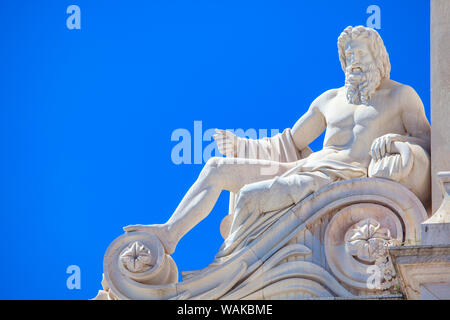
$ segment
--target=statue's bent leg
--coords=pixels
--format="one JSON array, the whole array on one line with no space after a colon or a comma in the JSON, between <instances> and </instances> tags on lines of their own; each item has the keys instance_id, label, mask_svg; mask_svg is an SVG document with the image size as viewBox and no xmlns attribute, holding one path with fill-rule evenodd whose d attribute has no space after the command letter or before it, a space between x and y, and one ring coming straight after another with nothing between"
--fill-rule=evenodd
<instances>
[{"instance_id":1,"label":"statue's bent leg","mask_svg":"<svg viewBox=\"0 0 450 320\"><path fill-rule=\"evenodd\" d=\"M313 172L309 173L304 173L294 174L284 177L276 177L272 179L245 185L241 190L238 197L235 210L235 216L231 228L230 235L239 228L253 224L262 213L283 209L300 201L310 194L335 181L337 179L321 172Z\"/></svg>"},{"instance_id":2,"label":"statue's bent leg","mask_svg":"<svg viewBox=\"0 0 450 320\"><path fill-rule=\"evenodd\" d=\"M226 158L213 157L207 162L196 181L186 194L171 217L165 224L157 225L136 225L125 227L124 230L128 232L135 231L144 231L153 233L160 239L167 253L171 254L174 250L179 240L190 230L208 215L214 206L222 190L226 190L237 193L244 185L249 184L271 178L276 175L280 175L295 166L295 162L289 163L281 163L265 160ZM279 170L271 170L275 175L261 174L270 166Z\"/></svg>"}]
</instances>

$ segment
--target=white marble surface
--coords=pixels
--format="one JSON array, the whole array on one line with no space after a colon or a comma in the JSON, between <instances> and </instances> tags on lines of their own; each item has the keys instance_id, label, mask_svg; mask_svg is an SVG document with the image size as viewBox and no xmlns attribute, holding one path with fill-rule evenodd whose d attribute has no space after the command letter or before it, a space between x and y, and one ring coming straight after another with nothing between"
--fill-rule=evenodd
<instances>
[{"instance_id":1,"label":"white marble surface","mask_svg":"<svg viewBox=\"0 0 450 320\"><path fill-rule=\"evenodd\" d=\"M431 119L433 124L432 137L432 170L433 174L432 195L432 208L433 216L423 223L422 228L422 232L423 244L428 245L450 244L450 125L448 120L450 115L450 22L448 18L450 11L450 2L445 0L436 0L431 2Z\"/></svg>"},{"instance_id":2,"label":"white marble surface","mask_svg":"<svg viewBox=\"0 0 450 320\"><path fill-rule=\"evenodd\" d=\"M309 109L292 127L273 137L257 140L238 138L230 132L219 130L215 137L219 148L227 157L210 159L167 223L160 225L131 225L124 228L126 233L112 243L105 254L103 289L97 298L144 299L294 299L316 297L349 297L392 292L395 286L395 275L387 253L387 246L400 243L415 243L420 241L420 224L428 217L423 205L429 196L429 161L430 127L421 101L413 88L389 79L390 67L388 54L381 38L375 30L361 26L346 28L338 40L338 52L346 80L343 87L326 91L313 101ZM180 239L210 213L219 195L224 189L237 195L229 215L219 228L225 240L211 265L202 270L183 273L183 281L176 282L177 268L170 256ZM313 153L307 146L326 130L323 150Z\"/></svg>"},{"instance_id":3,"label":"white marble surface","mask_svg":"<svg viewBox=\"0 0 450 320\"><path fill-rule=\"evenodd\" d=\"M391 255L396 269L401 279L400 283L407 299L419 300L423 299L430 300L450 299L450 246L434 245L432 246L426 246L396 247L389 250Z\"/></svg>"},{"instance_id":4,"label":"white marble surface","mask_svg":"<svg viewBox=\"0 0 450 320\"><path fill-rule=\"evenodd\" d=\"M433 129L431 137L432 165L432 200L433 213L441 206L442 199L442 195L437 173L441 171L450 171L450 122L447 120L450 119L450 18L450 2L447 0L431 0L431 26L430 41L431 79L430 83L431 87L431 121Z\"/></svg>"},{"instance_id":5,"label":"white marble surface","mask_svg":"<svg viewBox=\"0 0 450 320\"><path fill-rule=\"evenodd\" d=\"M366 176L370 164L370 176L387 178L409 186L425 202L428 196L430 128L422 102L413 88L389 79L390 65L386 49L381 38L375 30L359 26L346 28L338 39L338 50L342 68L346 76L345 86L326 91L313 102L306 113L290 128L273 138L259 140L239 139L230 132L219 130L215 138L219 148L229 158L214 158L210 159L169 220L164 225L131 225L124 228L126 232L140 231L151 232L159 238L167 252L171 254L182 237L209 214L222 190L239 193L227 243L233 242L233 234L248 220L257 219L257 215L267 211L279 210L298 202L310 194L329 184L345 179L352 179ZM326 129L323 149L298 160L307 147Z\"/></svg>"}]
</instances>

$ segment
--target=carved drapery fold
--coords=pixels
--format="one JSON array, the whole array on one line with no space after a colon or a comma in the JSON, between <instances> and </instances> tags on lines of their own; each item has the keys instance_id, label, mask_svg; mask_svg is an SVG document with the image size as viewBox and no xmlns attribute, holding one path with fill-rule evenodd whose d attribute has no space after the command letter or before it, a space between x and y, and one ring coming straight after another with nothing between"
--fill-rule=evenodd
<instances>
[{"instance_id":1,"label":"carved drapery fold","mask_svg":"<svg viewBox=\"0 0 450 320\"><path fill-rule=\"evenodd\" d=\"M386 155L377 161L371 160L368 170L368 177L374 177L387 179L398 182L410 189L426 206L430 197L430 189L431 161L429 153L419 145L409 142L396 141L392 143L391 149L392 153Z\"/></svg>"}]
</instances>

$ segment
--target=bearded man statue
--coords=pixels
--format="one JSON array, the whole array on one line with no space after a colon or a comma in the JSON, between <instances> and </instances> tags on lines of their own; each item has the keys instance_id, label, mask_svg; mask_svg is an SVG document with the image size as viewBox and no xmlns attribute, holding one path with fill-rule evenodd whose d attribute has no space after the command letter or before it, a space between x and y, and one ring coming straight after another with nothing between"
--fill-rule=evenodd
<instances>
[{"instance_id":1,"label":"bearded man statue","mask_svg":"<svg viewBox=\"0 0 450 320\"><path fill-rule=\"evenodd\" d=\"M207 162L196 181L188 191L167 223L154 225L131 225L124 228L126 232L142 231L151 233L159 238L167 254L173 253L179 240L210 213L222 190L232 191L232 210L221 230L225 240L216 258L224 257L243 246L250 231L269 217L266 213L276 213L292 206L319 189L339 181L364 177L382 177L402 183L409 188L425 203L429 194L429 160L430 128L421 99L412 87L390 80L390 66L389 57L380 35L373 29L361 26L346 28L338 38L338 48L341 65L345 75L345 83L343 87L326 91L313 101L308 110L292 127L273 137L256 140L241 138L228 131L218 130L214 137L220 150L226 157L214 157ZM322 151L312 152L307 146L326 130Z\"/></svg>"}]
</instances>

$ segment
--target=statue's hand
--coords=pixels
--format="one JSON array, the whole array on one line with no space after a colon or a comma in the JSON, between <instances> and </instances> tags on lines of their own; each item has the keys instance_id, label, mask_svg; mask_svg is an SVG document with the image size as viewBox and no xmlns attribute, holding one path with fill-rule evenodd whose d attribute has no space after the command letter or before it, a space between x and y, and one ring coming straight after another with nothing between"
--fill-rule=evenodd
<instances>
[{"instance_id":1,"label":"statue's hand","mask_svg":"<svg viewBox=\"0 0 450 320\"><path fill-rule=\"evenodd\" d=\"M214 139L217 143L218 148L221 153L229 157L236 157L237 151L237 144L238 138L236 135L229 131L218 129L216 129L217 135L216 133L213 137Z\"/></svg>"},{"instance_id":2,"label":"statue's hand","mask_svg":"<svg viewBox=\"0 0 450 320\"><path fill-rule=\"evenodd\" d=\"M370 154L373 160L376 161L382 158L386 155L388 154L395 153L395 150L392 149L392 143L396 141L404 141L404 136L397 134L387 134L382 136L375 139L371 145Z\"/></svg>"}]
</instances>

